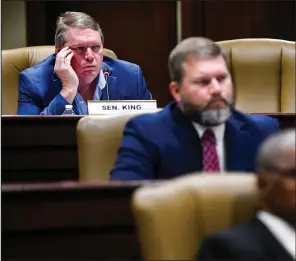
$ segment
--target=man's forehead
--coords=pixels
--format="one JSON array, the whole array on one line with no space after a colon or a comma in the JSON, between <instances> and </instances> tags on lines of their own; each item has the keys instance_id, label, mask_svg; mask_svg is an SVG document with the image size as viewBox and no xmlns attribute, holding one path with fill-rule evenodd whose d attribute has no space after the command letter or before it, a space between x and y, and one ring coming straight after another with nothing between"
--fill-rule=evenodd
<instances>
[{"instance_id":1,"label":"man's forehead","mask_svg":"<svg viewBox=\"0 0 296 261\"><path fill-rule=\"evenodd\" d=\"M282 167L292 168L296 166L295 151L295 147L291 146L289 146L280 150L278 154L278 164Z\"/></svg>"},{"instance_id":2,"label":"man's forehead","mask_svg":"<svg viewBox=\"0 0 296 261\"><path fill-rule=\"evenodd\" d=\"M185 61L185 66L199 68L201 69L205 67L209 67L210 65L211 69L213 66L225 69L227 69L227 67L224 59L222 55L221 56L211 57L199 58L191 57L187 57Z\"/></svg>"},{"instance_id":3,"label":"man's forehead","mask_svg":"<svg viewBox=\"0 0 296 261\"><path fill-rule=\"evenodd\" d=\"M201 75L210 73L211 74L220 74L227 73L229 72L225 62L222 56L216 56L218 57L202 58L189 58L185 60L184 69L188 69L196 74Z\"/></svg>"},{"instance_id":4,"label":"man's forehead","mask_svg":"<svg viewBox=\"0 0 296 261\"><path fill-rule=\"evenodd\" d=\"M76 40L71 41L72 46L85 46L96 45L100 45L102 44L101 41L95 39L91 40L93 39L89 39L81 40L78 39ZM69 41L68 42L69 44Z\"/></svg>"},{"instance_id":5,"label":"man's forehead","mask_svg":"<svg viewBox=\"0 0 296 261\"><path fill-rule=\"evenodd\" d=\"M91 41L101 43L101 37L99 32L88 28L83 29L79 28L69 28L67 31L66 37L68 41L75 42L80 42L82 43L86 41Z\"/></svg>"}]
</instances>

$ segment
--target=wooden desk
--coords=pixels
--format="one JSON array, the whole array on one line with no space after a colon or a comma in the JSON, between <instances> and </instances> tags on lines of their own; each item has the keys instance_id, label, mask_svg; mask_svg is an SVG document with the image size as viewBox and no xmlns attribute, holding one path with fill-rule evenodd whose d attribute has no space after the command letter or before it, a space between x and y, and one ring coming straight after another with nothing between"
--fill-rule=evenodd
<instances>
[{"instance_id":1,"label":"wooden desk","mask_svg":"<svg viewBox=\"0 0 296 261\"><path fill-rule=\"evenodd\" d=\"M33 182L69 180L78 180L78 163L76 134L76 125L78 121L82 116L69 116L65 117L57 116L2 116L2 182Z\"/></svg>"},{"instance_id":2,"label":"wooden desk","mask_svg":"<svg viewBox=\"0 0 296 261\"><path fill-rule=\"evenodd\" d=\"M67 259L84 260L92 258L96 260L101 259L141 259L140 250L130 206L130 198L135 189L150 182L122 182L79 183L72 181L67 182L40 184L2 185L2 256L3 260L9 259L14 260L63 260Z\"/></svg>"},{"instance_id":3,"label":"wooden desk","mask_svg":"<svg viewBox=\"0 0 296 261\"><path fill-rule=\"evenodd\" d=\"M47 182L63 180L78 180L78 163L76 133L76 125L78 121L82 116L67 117L55 116L38 116L34 117L10 116L2 116L2 182ZM270 116L278 119L282 128L296 126L295 121L295 114L270 114Z\"/></svg>"}]
</instances>

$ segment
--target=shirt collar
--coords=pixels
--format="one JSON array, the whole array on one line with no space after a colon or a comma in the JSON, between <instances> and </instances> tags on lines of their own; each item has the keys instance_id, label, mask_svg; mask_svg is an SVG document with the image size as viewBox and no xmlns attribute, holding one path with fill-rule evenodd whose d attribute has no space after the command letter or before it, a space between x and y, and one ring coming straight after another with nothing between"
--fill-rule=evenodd
<instances>
[{"instance_id":1,"label":"shirt collar","mask_svg":"<svg viewBox=\"0 0 296 261\"><path fill-rule=\"evenodd\" d=\"M93 100L100 100L102 95L102 89L104 89L106 85L106 80L104 76L103 70L101 68L101 70L97 77L96 78L96 86L93 97ZM78 112L78 114L84 115L88 114L88 110L87 105L79 93L77 93L74 100L77 105L76 104L75 108Z\"/></svg>"},{"instance_id":2,"label":"shirt collar","mask_svg":"<svg viewBox=\"0 0 296 261\"><path fill-rule=\"evenodd\" d=\"M106 84L106 80L103 73L103 71L102 69L97 77L97 82L93 97L93 100L100 100L102 95L102 90L105 88Z\"/></svg>"},{"instance_id":3,"label":"shirt collar","mask_svg":"<svg viewBox=\"0 0 296 261\"><path fill-rule=\"evenodd\" d=\"M106 85L106 79L105 79L103 71L101 70L99 74L98 79L97 87L98 87L102 90Z\"/></svg>"},{"instance_id":4,"label":"shirt collar","mask_svg":"<svg viewBox=\"0 0 296 261\"><path fill-rule=\"evenodd\" d=\"M223 124L213 127L209 128L201 125L195 122L191 122L198 133L198 134L201 139L206 129L211 129L213 132L215 136L217 142L223 141L224 137L225 129L225 124Z\"/></svg>"}]
</instances>

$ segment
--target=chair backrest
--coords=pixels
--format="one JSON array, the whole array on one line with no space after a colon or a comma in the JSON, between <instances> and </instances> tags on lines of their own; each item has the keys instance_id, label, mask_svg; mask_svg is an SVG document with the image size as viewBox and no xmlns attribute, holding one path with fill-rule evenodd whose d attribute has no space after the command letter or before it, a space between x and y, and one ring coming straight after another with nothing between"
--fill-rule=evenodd
<instances>
[{"instance_id":1,"label":"chair backrest","mask_svg":"<svg viewBox=\"0 0 296 261\"><path fill-rule=\"evenodd\" d=\"M296 47L295 42L283 40L259 38L257 39L244 39L230 40L217 42L226 52L228 57L233 75L234 85L236 86L237 98L236 107L241 110L248 113L277 113L281 112L286 113L295 113L295 49Z\"/></svg>"},{"instance_id":2,"label":"chair backrest","mask_svg":"<svg viewBox=\"0 0 296 261\"><path fill-rule=\"evenodd\" d=\"M173 180L165 181L157 185L146 186L139 189L134 193L132 200L132 209L134 213L144 260L194 260L198 252L199 245L203 237L222 229L226 228L244 221L251 217L258 203L256 188L255 175L248 173L226 173L226 175L208 174L194 174L181 177Z\"/></svg>"},{"instance_id":3,"label":"chair backrest","mask_svg":"<svg viewBox=\"0 0 296 261\"><path fill-rule=\"evenodd\" d=\"M17 115L18 87L19 73L24 70L40 62L55 52L55 46L30 46L32 47L27 47L5 50L2 51L2 114L7 115ZM104 49L104 54L112 57L117 58L116 54L112 51L108 49Z\"/></svg>"},{"instance_id":4,"label":"chair backrest","mask_svg":"<svg viewBox=\"0 0 296 261\"><path fill-rule=\"evenodd\" d=\"M144 112L132 112L134 113L129 113L110 115L103 115L87 116L80 119L77 125L77 141L78 151L79 173L79 179L84 181L89 180L109 180L110 171L112 170L117 156L117 152L123 135L123 131L127 121L136 116ZM155 111L161 110L159 108Z\"/></svg>"}]
</instances>

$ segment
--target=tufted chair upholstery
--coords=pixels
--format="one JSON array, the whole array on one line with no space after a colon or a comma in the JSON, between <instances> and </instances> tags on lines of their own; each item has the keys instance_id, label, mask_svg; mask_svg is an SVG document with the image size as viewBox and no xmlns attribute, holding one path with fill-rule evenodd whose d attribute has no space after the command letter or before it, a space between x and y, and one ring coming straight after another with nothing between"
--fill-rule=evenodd
<instances>
[{"instance_id":1,"label":"tufted chair upholstery","mask_svg":"<svg viewBox=\"0 0 296 261\"><path fill-rule=\"evenodd\" d=\"M283 40L258 38L260 39L244 39L230 40L217 42L225 51L229 60L235 86L236 86L237 98L236 104L238 109L248 113L295 113L295 42Z\"/></svg>"},{"instance_id":2,"label":"tufted chair upholstery","mask_svg":"<svg viewBox=\"0 0 296 261\"><path fill-rule=\"evenodd\" d=\"M132 209L135 217L143 258L145 260L194 260L198 252L201 241L204 237L215 232L248 220L251 217L258 206L259 200L256 188L256 176L249 173L238 173L232 172L225 175L219 175L210 173L206 174L191 174L167 181L160 182L156 185L149 185L139 188L134 194L132 198Z\"/></svg>"},{"instance_id":3,"label":"tufted chair upholstery","mask_svg":"<svg viewBox=\"0 0 296 261\"><path fill-rule=\"evenodd\" d=\"M40 62L55 52L55 46L33 46L31 47L27 47L5 50L2 51L2 115L16 115L17 113L18 90L18 86L19 74L22 70L26 69ZM112 57L117 58L115 53L108 49L104 49L104 54Z\"/></svg>"}]
</instances>

